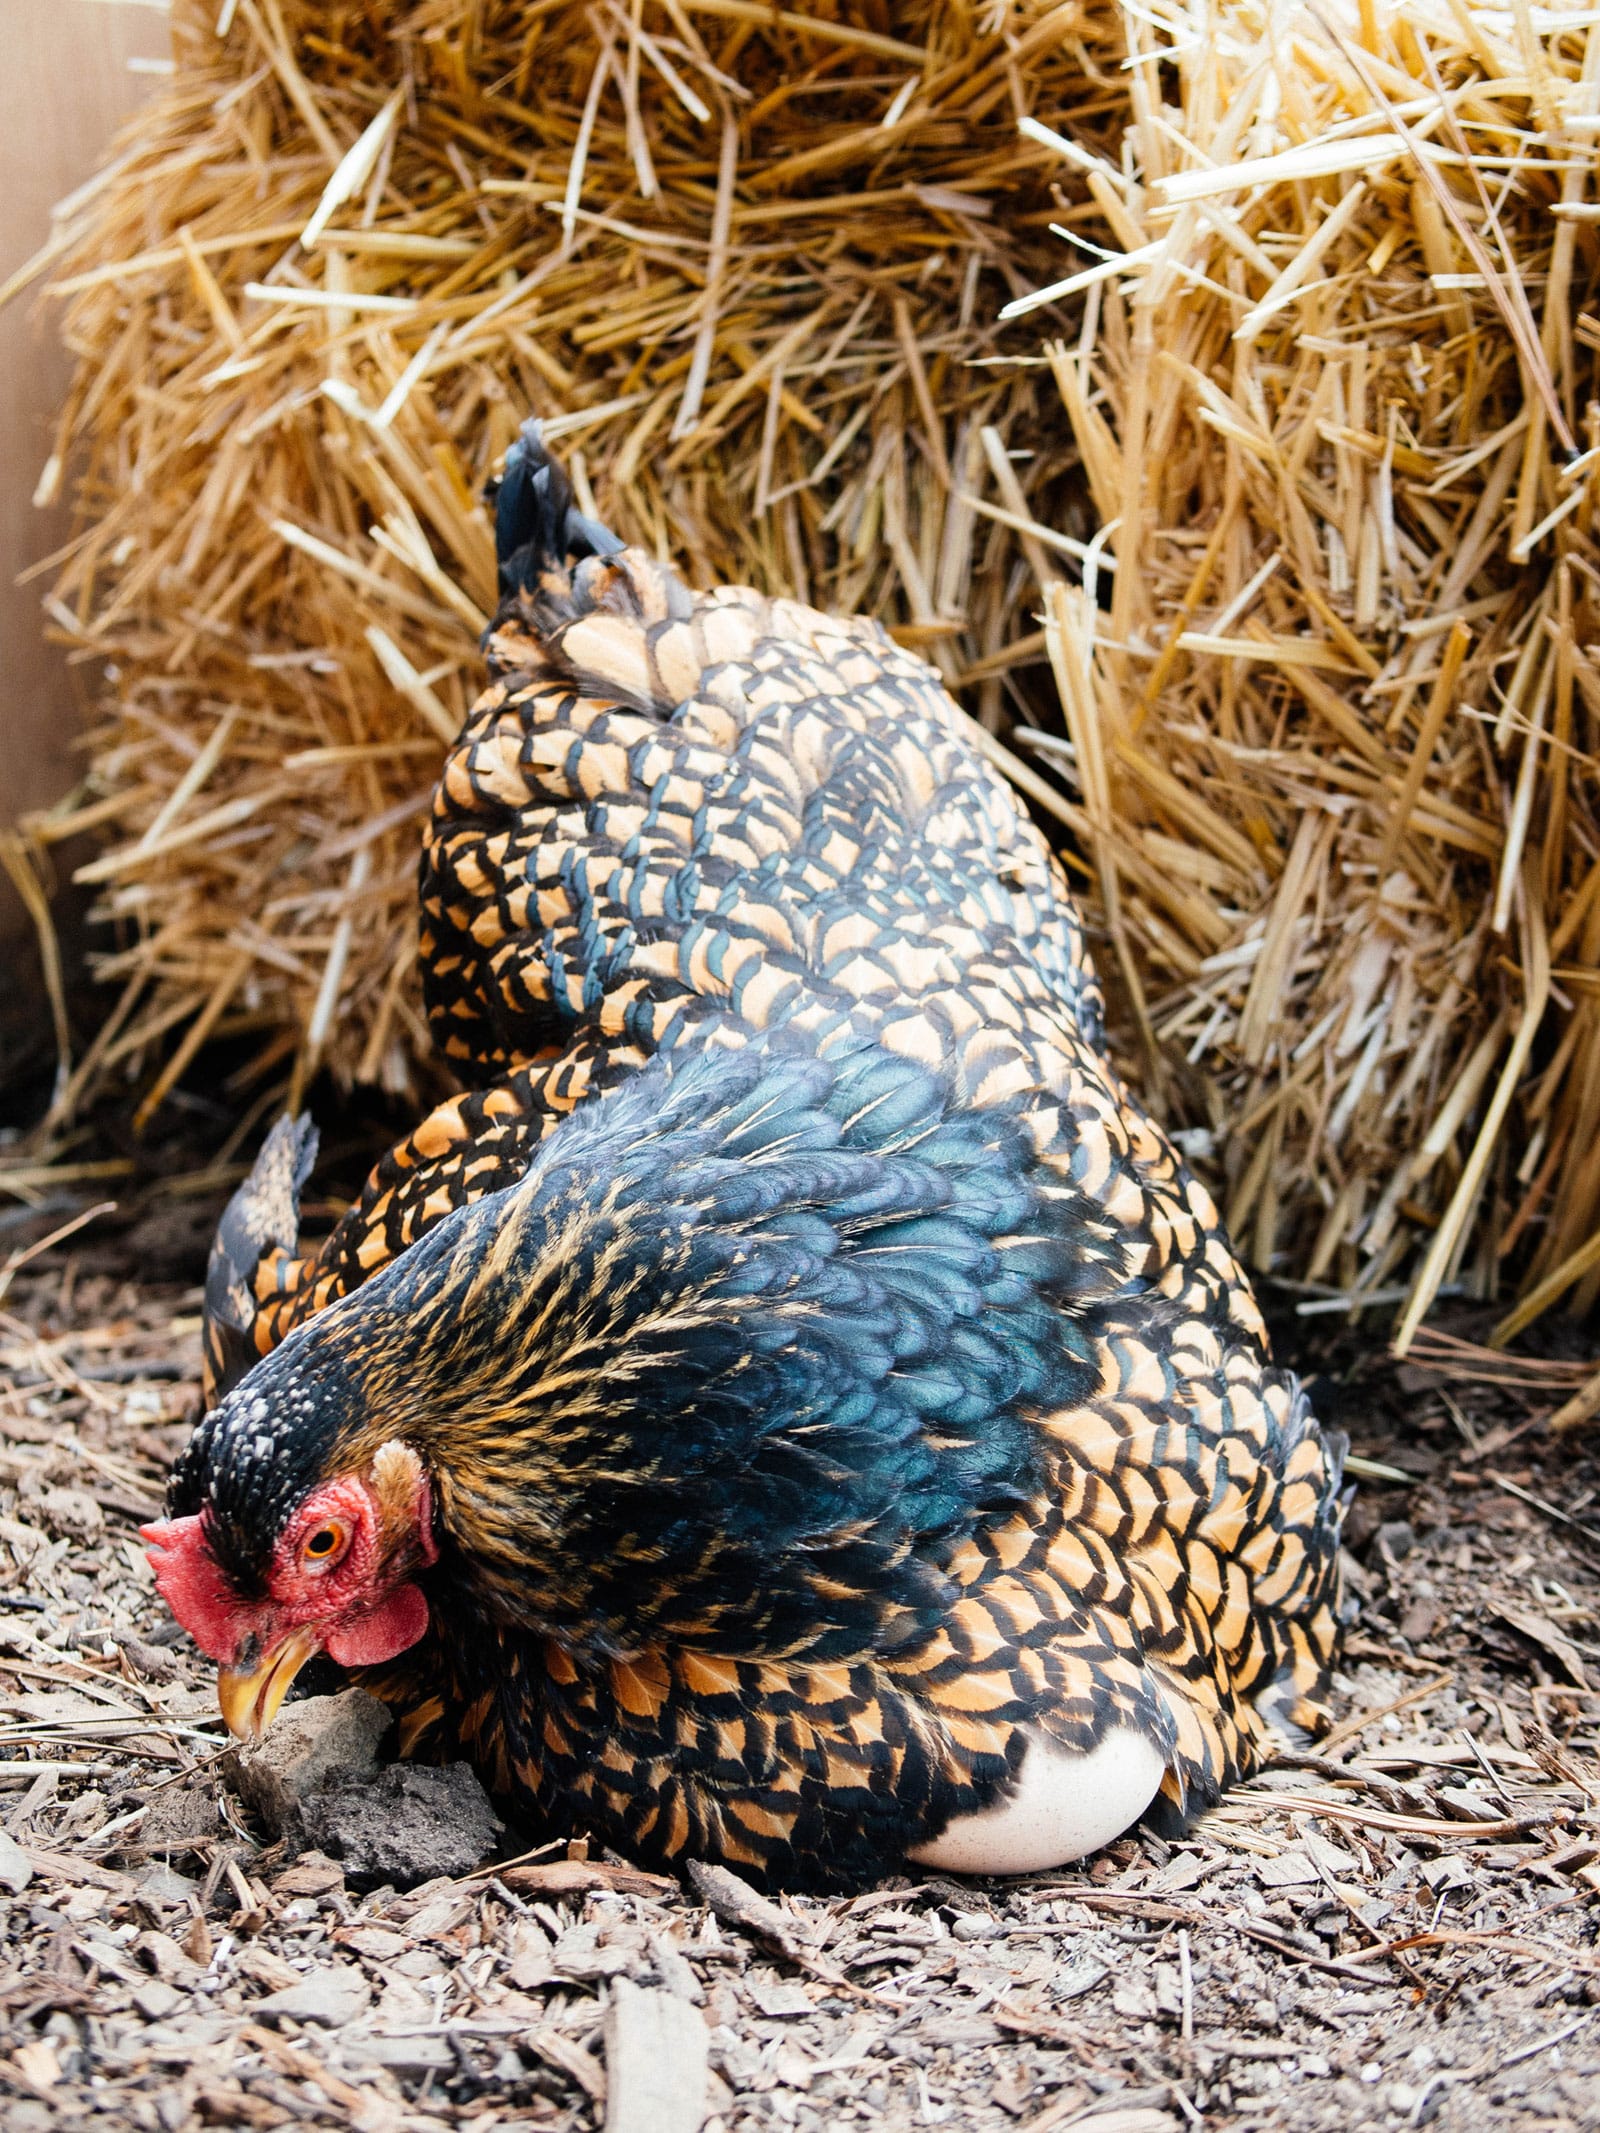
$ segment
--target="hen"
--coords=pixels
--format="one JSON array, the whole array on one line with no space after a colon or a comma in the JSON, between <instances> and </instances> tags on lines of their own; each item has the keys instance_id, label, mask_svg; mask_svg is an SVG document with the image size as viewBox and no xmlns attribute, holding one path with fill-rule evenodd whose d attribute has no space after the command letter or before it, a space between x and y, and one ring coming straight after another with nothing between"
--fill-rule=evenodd
<instances>
[{"instance_id":1,"label":"hen","mask_svg":"<svg viewBox=\"0 0 1600 2133\"><path fill-rule=\"evenodd\" d=\"M298 1195L315 1152L307 1122L280 1123L221 1224L206 1295L210 1399L150 1540L162 1593L219 1668L219 1698L236 1733L265 1727L306 1657L323 1649L399 1710L403 1753L465 1758L548 1835L583 1833L656 1862L715 1857L771 1887L856 1887L904 1862L1015 1872L1080 1856L1148 1812L1174 1822L1263 1758L1274 1728L1315 1730L1336 1633L1339 1443L1319 1430L1293 1377L1270 1366L1261 1321L1212 1202L1106 1063L1099 992L1061 872L931 670L878 628L737 588L691 594L671 569L584 518L529 424L497 492L502 605L486 642L492 678L443 770L421 873L422 966L435 1041L467 1086L391 1152L321 1249L295 1257Z\"/></svg>"}]
</instances>

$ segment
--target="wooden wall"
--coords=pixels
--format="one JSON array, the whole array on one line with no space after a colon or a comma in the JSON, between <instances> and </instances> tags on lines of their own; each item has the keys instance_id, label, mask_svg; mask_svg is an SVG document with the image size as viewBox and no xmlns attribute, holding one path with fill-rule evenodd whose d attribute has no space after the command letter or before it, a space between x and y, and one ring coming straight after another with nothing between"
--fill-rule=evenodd
<instances>
[{"instance_id":1,"label":"wooden wall","mask_svg":"<svg viewBox=\"0 0 1600 2133\"><path fill-rule=\"evenodd\" d=\"M0 86L0 283L49 237L51 207L95 170L117 125L160 78L130 67L130 61L164 62L170 52L163 0L0 0L5 57ZM0 692L0 822L57 799L73 783L77 759L71 747L84 691L59 648L44 643L40 603L42 582L18 587L16 575L64 540L68 521L64 510L36 510L30 501L47 452L66 365L52 330L51 304L30 291L0 313L0 576L0 648L5 683ZM0 873L0 953L9 964L28 925L8 881Z\"/></svg>"}]
</instances>

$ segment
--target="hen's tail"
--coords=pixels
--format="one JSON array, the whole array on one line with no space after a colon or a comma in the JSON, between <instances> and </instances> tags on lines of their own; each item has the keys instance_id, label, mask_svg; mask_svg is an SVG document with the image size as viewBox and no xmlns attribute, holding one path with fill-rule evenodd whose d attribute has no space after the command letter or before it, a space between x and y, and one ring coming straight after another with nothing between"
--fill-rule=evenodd
<instances>
[{"instance_id":1,"label":"hen's tail","mask_svg":"<svg viewBox=\"0 0 1600 2133\"><path fill-rule=\"evenodd\" d=\"M619 553L625 545L613 532L576 509L570 480L544 446L541 423L529 419L507 454L503 474L488 492L495 507L499 591L503 601L535 588L548 570L565 571L573 562L592 556L602 557Z\"/></svg>"},{"instance_id":2,"label":"hen's tail","mask_svg":"<svg viewBox=\"0 0 1600 2133\"><path fill-rule=\"evenodd\" d=\"M300 1195L315 1161L319 1137L309 1115L280 1119L267 1136L250 1174L226 1206L209 1256L204 1295L204 1399L208 1409L261 1358L255 1332L260 1306L258 1278L267 1261L293 1254L298 1236Z\"/></svg>"}]
</instances>

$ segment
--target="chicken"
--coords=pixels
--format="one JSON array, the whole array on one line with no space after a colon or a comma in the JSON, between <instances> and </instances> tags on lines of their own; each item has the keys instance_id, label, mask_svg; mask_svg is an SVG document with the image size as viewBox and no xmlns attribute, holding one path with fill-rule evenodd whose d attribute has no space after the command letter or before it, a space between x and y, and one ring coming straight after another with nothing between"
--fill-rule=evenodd
<instances>
[{"instance_id":1,"label":"chicken","mask_svg":"<svg viewBox=\"0 0 1600 2133\"><path fill-rule=\"evenodd\" d=\"M281 1121L221 1224L206 1294L210 1406L173 1473L168 1519L148 1533L160 1591L218 1668L223 1713L241 1736L267 1726L304 1660L323 1650L396 1708L404 1754L472 1760L491 1788L550 1837L581 1833L655 1863L717 1858L771 1888L856 1888L905 1863L1020 1872L1083 1855L1144 1816L1176 1826L1287 1736L1316 1731L1336 1636L1340 1442L1319 1429L1293 1376L1271 1366L1260 1316L1211 1202L1105 1059L1101 997L1062 873L930 668L878 628L737 588L691 594L672 570L581 516L532 424L509 456L496 505L503 602L486 642L492 679L443 769L421 871L422 961L431 1030L465 1087L391 1152L320 1250L296 1256L297 1202L315 1151L307 1122Z\"/></svg>"}]
</instances>

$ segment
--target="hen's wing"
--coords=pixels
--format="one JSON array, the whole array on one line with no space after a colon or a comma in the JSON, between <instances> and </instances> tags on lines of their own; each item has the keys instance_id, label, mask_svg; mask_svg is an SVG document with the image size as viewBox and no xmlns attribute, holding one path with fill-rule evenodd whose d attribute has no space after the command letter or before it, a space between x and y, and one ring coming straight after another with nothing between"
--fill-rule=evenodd
<instances>
[{"instance_id":1,"label":"hen's wing","mask_svg":"<svg viewBox=\"0 0 1600 2133\"><path fill-rule=\"evenodd\" d=\"M986 1811L1044 1741L1076 1760L1129 1732L1150 1743L1167 1770L1152 1819L1174 1828L1264 1756L1270 1727L1316 1729L1337 1629L1338 1448L1319 1435L1295 1382L1184 1311L1149 1299L1142 1330L1113 1315L1091 1321L1102 1382L1086 1401L1042 1419L1053 1450L1047 1485L1034 1500L963 1540L941 1562L951 1595L936 1624L843 1659L833 1647L837 1609L819 1599L817 1645L766 1659L727 1649L690 1617L625 1660L586 1662L561 1645L509 1635L474 1641L445 1636L366 1684L401 1707L403 1750L446 1761L465 1755L554 1834L584 1831L666 1865L694 1856L723 1858L771 1887L863 1885L934 1829Z\"/></svg>"}]
</instances>

